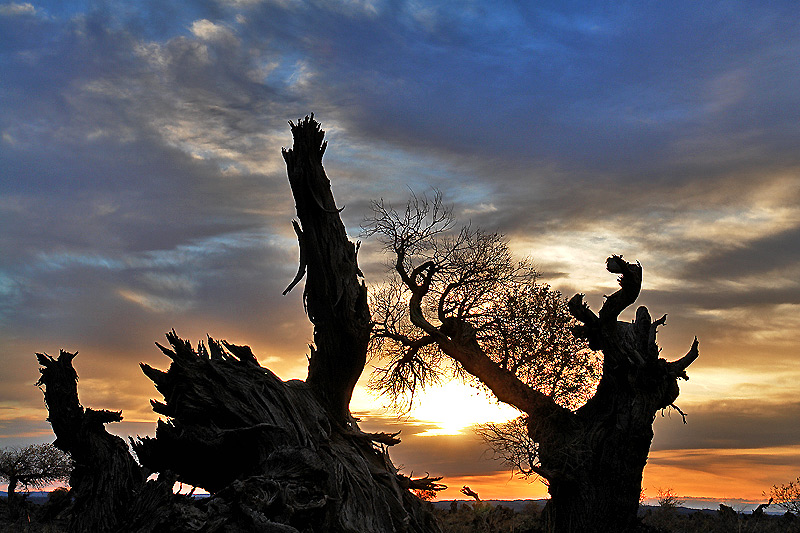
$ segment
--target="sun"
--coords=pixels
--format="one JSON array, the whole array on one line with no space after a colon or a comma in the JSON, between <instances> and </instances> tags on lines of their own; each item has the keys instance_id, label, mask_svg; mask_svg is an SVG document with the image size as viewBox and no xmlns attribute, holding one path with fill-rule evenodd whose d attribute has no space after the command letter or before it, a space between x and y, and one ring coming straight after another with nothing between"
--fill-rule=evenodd
<instances>
[{"instance_id":1,"label":"sun","mask_svg":"<svg viewBox=\"0 0 800 533\"><path fill-rule=\"evenodd\" d=\"M506 404L499 403L485 392L456 380L427 388L419 393L414 406L408 414L411 419L436 426L419 434L420 436L451 435L463 434L464 430L474 425L491 422L496 423L506 422L520 416L520 411Z\"/></svg>"}]
</instances>

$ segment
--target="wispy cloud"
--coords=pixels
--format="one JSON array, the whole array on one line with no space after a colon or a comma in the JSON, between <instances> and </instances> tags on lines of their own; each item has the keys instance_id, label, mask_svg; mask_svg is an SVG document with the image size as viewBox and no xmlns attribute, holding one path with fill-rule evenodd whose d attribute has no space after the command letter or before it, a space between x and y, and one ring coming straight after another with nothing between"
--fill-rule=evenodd
<instances>
[{"instance_id":1,"label":"wispy cloud","mask_svg":"<svg viewBox=\"0 0 800 533\"><path fill-rule=\"evenodd\" d=\"M0 16L11 17L29 15L35 15L37 11L35 7L30 3L11 3L0 4Z\"/></svg>"}]
</instances>

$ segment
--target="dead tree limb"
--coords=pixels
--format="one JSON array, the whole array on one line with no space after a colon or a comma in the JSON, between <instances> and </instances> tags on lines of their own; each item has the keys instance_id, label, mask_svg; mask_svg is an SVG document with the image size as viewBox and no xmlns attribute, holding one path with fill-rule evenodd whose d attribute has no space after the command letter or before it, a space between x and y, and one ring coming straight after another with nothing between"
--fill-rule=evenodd
<instances>
[{"instance_id":1,"label":"dead tree limb","mask_svg":"<svg viewBox=\"0 0 800 533\"><path fill-rule=\"evenodd\" d=\"M366 364L366 355L371 329L371 319L367 303L367 292L364 283L358 280L360 274L356 259L356 247L347 237L322 162L327 143L323 141L324 133L312 116L291 124L294 143L293 148L282 150L302 230L295 225L300 247L301 264L298 274L302 273L304 261L307 274L304 297L309 318L314 325L315 350L311 356L307 381L338 420L345 423L349 418L349 404L353 390Z\"/></svg>"}]
</instances>

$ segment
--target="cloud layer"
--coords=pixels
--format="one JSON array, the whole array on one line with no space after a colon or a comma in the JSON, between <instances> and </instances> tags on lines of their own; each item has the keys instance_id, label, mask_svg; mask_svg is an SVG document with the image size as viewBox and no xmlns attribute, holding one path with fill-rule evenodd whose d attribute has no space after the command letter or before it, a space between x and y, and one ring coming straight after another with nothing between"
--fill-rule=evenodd
<instances>
[{"instance_id":1,"label":"cloud layer","mask_svg":"<svg viewBox=\"0 0 800 533\"><path fill-rule=\"evenodd\" d=\"M680 357L697 334L702 351L682 397L695 411L679 437L659 428L654 450L787 449L800 444L797 416L800 285L800 76L796 67L800 38L793 2L641 4L562 2L414 2L392 1L211 0L200 2L93 3L43 2L0 4L0 169L0 347L6 371L0 374L0 444L41 435L43 412L33 352L77 349L83 403L123 411L130 421L151 421L146 399L154 394L136 363L166 364L153 345L169 328L195 340L211 335L250 346L282 377L303 377L310 331L298 294L279 295L296 270L297 247L290 225L293 207L279 148L291 142L287 121L315 111L331 141L325 162L346 224L354 237L372 198L403 203L409 190L441 189L464 221L506 233L518 254L531 255L548 282L568 293L582 291L595 309L615 283L602 264L611 252L640 260L646 271L642 300L654 314L670 314L661 339L665 357ZM459 451L452 464L436 463L440 473L463 476L485 470ZM361 255L368 281L381 280L383 259L367 241ZM443 452L474 446L461 437L437 437ZM406 463L421 461L428 447L409 443ZM701 468L688 457L677 456L685 468ZM773 475L794 478L788 466ZM743 423L763 430L741 432Z\"/></svg>"}]
</instances>

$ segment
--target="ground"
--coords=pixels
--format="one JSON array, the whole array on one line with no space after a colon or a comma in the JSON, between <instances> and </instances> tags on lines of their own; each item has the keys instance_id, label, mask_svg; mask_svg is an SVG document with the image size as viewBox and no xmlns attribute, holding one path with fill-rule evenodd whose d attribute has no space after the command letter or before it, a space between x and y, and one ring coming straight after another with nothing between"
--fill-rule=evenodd
<instances>
[{"instance_id":1,"label":"ground","mask_svg":"<svg viewBox=\"0 0 800 533\"><path fill-rule=\"evenodd\" d=\"M646 508L642 514L644 526L641 533L727 533L731 531L742 533L800 533L800 518L790 514L783 515L777 514L758 517L737 512L730 508L713 511L682 512L676 508ZM515 505L516 510L502 504L493 504L482 502L453 502L446 504L437 504L434 511L445 533L538 533L543 531L540 517L541 507L535 502ZM10 517L6 499L0 497L0 531L26 533L66 533L66 520L58 514L64 507L63 492L43 504L28 502L23 503L20 515L15 520Z\"/></svg>"}]
</instances>

